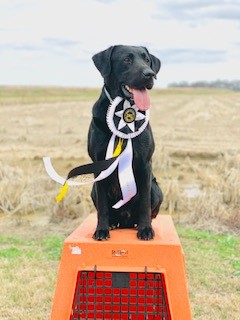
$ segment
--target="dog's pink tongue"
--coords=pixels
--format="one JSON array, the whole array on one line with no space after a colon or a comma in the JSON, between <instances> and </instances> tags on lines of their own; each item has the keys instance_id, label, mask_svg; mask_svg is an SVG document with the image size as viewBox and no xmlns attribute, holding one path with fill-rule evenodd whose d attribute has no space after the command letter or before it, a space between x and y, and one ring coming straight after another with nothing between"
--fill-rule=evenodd
<instances>
[{"instance_id":1,"label":"dog's pink tongue","mask_svg":"<svg viewBox=\"0 0 240 320\"><path fill-rule=\"evenodd\" d=\"M145 111L149 109L150 107L150 99L149 97L146 89L139 90L135 89L132 89L133 96L135 104L141 111Z\"/></svg>"}]
</instances>

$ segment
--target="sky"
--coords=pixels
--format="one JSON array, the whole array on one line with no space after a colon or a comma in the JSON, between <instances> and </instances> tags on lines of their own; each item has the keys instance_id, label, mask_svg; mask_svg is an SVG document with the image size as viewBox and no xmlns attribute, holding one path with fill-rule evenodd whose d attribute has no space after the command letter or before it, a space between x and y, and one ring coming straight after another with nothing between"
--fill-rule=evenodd
<instances>
[{"instance_id":1,"label":"sky","mask_svg":"<svg viewBox=\"0 0 240 320\"><path fill-rule=\"evenodd\" d=\"M158 87L166 87L169 83L184 81L192 82L201 80L212 81L217 79L228 80L236 80L240 78L240 0L68 0L0 0L0 85L30 85L100 87L104 83L92 60L93 55L113 45L121 44L128 45L139 45L147 47L149 51L161 60L162 66L155 84Z\"/></svg>"}]
</instances>

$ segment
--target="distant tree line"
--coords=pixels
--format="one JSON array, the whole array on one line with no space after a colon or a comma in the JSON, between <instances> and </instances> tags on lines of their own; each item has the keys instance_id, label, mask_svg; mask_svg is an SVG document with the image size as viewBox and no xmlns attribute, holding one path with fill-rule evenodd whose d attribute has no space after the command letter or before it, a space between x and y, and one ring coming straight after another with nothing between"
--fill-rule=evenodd
<instances>
[{"instance_id":1,"label":"distant tree line","mask_svg":"<svg viewBox=\"0 0 240 320\"><path fill-rule=\"evenodd\" d=\"M176 82L171 83L167 86L170 88L188 87L192 87L195 88L199 87L204 88L211 88L228 89L238 91L240 91L240 80L234 80L230 81L226 80L217 80L209 82L207 81L199 81L190 83L186 81Z\"/></svg>"}]
</instances>

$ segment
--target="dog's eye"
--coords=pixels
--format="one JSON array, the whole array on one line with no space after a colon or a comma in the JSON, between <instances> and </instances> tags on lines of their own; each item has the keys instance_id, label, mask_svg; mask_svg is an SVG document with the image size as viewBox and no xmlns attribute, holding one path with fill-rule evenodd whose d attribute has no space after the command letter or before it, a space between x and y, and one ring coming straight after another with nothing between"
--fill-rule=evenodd
<instances>
[{"instance_id":1,"label":"dog's eye","mask_svg":"<svg viewBox=\"0 0 240 320\"><path fill-rule=\"evenodd\" d=\"M132 62L131 58L129 57L125 57L123 61L125 62L123 63L128 63L128 64Z\"/></svg>"},{"instance_id":2,"label":"dog's eye","mask_svg":"<svg viewBox=\"0 0 240 320\"><path fill-rule=\"evenodd\" d=\"M150 59L147 57L145 57L145 61L148 63L150 63Z\"/></svg>"}]
</instances>

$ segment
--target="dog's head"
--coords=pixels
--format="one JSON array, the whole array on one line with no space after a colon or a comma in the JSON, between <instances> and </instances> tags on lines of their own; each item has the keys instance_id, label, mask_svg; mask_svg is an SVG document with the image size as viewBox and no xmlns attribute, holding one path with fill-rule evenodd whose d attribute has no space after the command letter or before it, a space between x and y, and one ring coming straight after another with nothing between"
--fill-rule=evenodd
<instances>
[{"instance_id":1,"label":"dog's head","mask_svg":"<svg viewBox=\"0 0 240 320\"><path fill-rule=\"evenodd\" d=\"M160 69L161 64L159 59L149 53L146 47L117 45L118 46L113 46L105 50L94 55L93 60L95 65L100 72L104 79L104 82L112 97L120 96L129 100L133 100L140 110L145 111L150 107L150 100L147 93L147 90L153 88L154 79Z\"/></svg>"}]
</instances>

